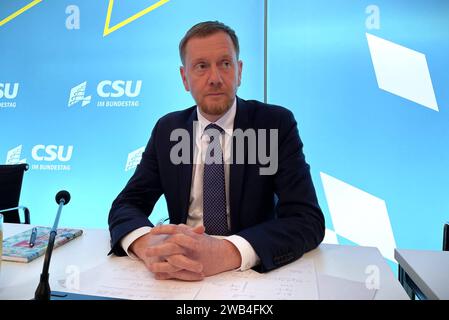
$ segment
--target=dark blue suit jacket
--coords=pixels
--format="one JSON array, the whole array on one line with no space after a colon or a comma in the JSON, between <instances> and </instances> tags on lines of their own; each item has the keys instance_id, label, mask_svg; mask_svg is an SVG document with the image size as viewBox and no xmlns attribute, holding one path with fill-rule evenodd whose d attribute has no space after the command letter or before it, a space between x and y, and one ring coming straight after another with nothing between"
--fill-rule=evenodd
<instances>
[{"instance_id":1,"label":"dark blue suit jacket","mask_svg":"<svg viewBox=\"0 0 449 320\"><path fill-rule=\"evenodd\" d=\"M234 123L234 129L278 129L279 160L277 173L273 175L260 175L261 164L230 164L229 189L231 232L245 238L252 246L262 261L256 269L263 272L271 270L298 259L306 252L317 247L324 237L324 217L318 204L308 165L305 161L296 121L290 111L282 107L264 104L257 101L247 101L237 98L237 108ZM188 212L192 175L192 163L175 165L170 160L170 150L178 141L170 141L170 133L177 128L183 128L189 131L191 148L190 157L193 158L193 121L197 120L196 106L184 110L171 113L161 118L155 126L137 169L123 190L113 202L109 215L109 225L111 236L111 253L118 255L126 255L120 244L121 239L130 232L142 226L153 226L148 218L160 196L165 195L171 224L186 223Z\"/></svg>"}]
</instances>

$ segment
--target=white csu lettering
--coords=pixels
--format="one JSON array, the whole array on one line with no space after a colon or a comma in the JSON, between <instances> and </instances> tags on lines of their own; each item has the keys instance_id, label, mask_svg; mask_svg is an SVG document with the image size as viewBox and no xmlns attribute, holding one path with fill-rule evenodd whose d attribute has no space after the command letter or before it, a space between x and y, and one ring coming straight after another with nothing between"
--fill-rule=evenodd
<instances>
[{"instance_id":1,"label":"white csu lettering","mask_svg":"<svg viewBox=\"0 0 449 320\"><path fill-rule=\"evenodd\" d=\"M122 97L124 95L131 98L137 97L140 93L142 82L142 80L137 80L135 85L134 90L132 89L133 81L129 80L128 81L120 80L113 81L109 80L103 80L98 84L97 88L97 92L100 97L105 98L111 97L114 98Z\"/></svg>"},{"instance_id":2,"label":"white csu lettering","mask_svg":"<svg viewBox=\"0 0 449 320\"><path fill-rule=\"evenodd\" d=\"M68 146L66 154L64 156L64 152L65 146L47 145L48 146L42 145L35 145L32 150L32 157L37 161L54 161L57 159L62 162L66 162L70 160L72 156L73 150L73 145Z\"/></svg>"},{"instance_id":3,"label":"white csu lettering","mask_svg":"<svg viewBox=\"0 0 449 320\"><path fill-rule=\"evenodd\" d=\"M12 90L11 92L11 83L0 83L0 99L4 97L7 99L12 99L16 98L18 91L19 87L19 83L14 83Z\"/></svg>"}]
</instances>

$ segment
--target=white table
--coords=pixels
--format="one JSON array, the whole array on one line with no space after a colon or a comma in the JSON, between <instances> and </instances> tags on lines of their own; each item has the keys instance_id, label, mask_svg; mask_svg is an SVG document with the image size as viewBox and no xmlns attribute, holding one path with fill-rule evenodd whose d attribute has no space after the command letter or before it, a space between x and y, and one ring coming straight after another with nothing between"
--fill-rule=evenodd
<instances>
[{"instance_id":1,"label":"white table","mask_svg":"<svg viewBox=\"0 0 449 320\"><path fill-rule=\"evenodd\" d=\"M449 251L408 250L402 249L395 249L395 258L399 264L399 280L413 300L416 294L420 299L443 300L449 300Z\"/></svg>"},{"instance_id":2,"label":"white table","mask_svg":"<svg viewBox=\"0 0 449 320\"><path fill-rule=\"evenodd\" d=\"M355 281L362 282L375 278L378 282L378 289L375 295L374 299L408 299L408 296L381 255L377 248L368 247L322 244L316 249L306 254L305 257L313 258L316 270L318 274ZM58 248L54 249L50 267L50 289L64 291L56 280L65 278L67 272L72 272L74 267L83 272L104 263L114 264L115 257L106 255L110 249L110 239L108 230L90 229L84 229L83 235ZM0 278L0 299L32 299L41 274L44 256L42 256L29 263L2 262ZM9 224L4 225L4 238L32 227L28 225Z\"/></svg>"}]
</instances>

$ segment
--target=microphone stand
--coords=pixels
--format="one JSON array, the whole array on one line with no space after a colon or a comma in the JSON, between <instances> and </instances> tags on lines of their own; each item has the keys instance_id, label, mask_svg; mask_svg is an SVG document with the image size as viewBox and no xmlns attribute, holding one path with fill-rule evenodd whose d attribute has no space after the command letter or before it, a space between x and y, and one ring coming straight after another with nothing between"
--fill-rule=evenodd
<instances>
[{"instance_id":1,"label":"microphone stand","mask_svg":"<svg viewBox=\"0 0 449 320\"><path fill-rule=\"evenodd\" d=\"M50 300L50 298L57 300L65 300L63 299L72 300L117 300L113 298L97 296L93 296L73 293L56 291L51 291L49 283L49 267L58 227L59 220L63 206L69 203L70 199L70 194L66 191L60 191L56 196L56 201L59 205L58 211L55 219L54 224L51 230L47 247L45 257L43 268L40 278L40 282L35 292L34 300Z\"/></svg>"},{"instance_id":2,"label":"microphone stand","mask_svg":"<svg viewBox=\"0 0 449 320\"><path fill-rule=\"evenodd\" d=\"M34 300L50 300L51 291L49 283L49 268L50 262L55 240L57 233L57 228L62 208L65 205L66 201L63 197L59 202L59 206L56 218L53 226L50 233L48 244L46 251L44 263L42 272L40 277L40 281L38 286L35 292Z\"/></svg>"}]
</instances>

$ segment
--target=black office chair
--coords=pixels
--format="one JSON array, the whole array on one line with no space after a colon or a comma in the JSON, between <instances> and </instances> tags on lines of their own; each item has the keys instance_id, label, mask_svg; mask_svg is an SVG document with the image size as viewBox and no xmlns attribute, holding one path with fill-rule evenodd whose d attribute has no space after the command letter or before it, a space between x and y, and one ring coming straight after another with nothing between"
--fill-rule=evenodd
<instances>
[{"instance_id":1,"label":"black office chair","mask_svg":"<svg viewBox=\"0 0 449 320\"><path fill-rule=\"evenodd\" d=\"M449 222L447 223L445 223L443 231L443 251L449 251Z\"/></svg>"},{"instance_id":2,"label":"black office chair","mask_svg":"<svg viewBox=\"0 0 449 320\"><path fill-rule=\"evenodd\" d=\"M23 206L19 206L19 202L24 172L28 170L29 166L28 164L16 164L12 165L0 165L0 212L4 217L4 222L11 223L21 223L19 212L21 208L24 212L24 224L30 224L30 213L28 208Z\"/></svg>"}]
</instances>

